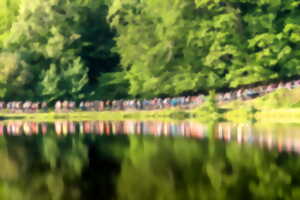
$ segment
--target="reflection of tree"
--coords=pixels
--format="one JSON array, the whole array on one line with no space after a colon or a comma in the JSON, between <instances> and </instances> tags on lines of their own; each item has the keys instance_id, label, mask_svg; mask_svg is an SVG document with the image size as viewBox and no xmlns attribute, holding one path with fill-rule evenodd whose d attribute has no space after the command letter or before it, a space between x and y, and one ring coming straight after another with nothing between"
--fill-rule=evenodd
<instances>
[{"instance_id":1,"label":"reflection of tree","mask_svg":"<svg viewBox=\"0 0 300 200\"><path fill-rule=\"evenodd\" d=\"M30 200L34 199L39 200L80 199L80 190L79 185L81 173L84 168L87 164L88 158L88 149L81 138L55 138L53 133L43 137L19 137L13 138L7 137L5 144L0 147L1 162L4 162L5 164L0 173L0 199L13 200L19 199L22 200Z\"/></svg>"},{"instance_id":2,"label":"reflection of tree","mask_svg":"<svg viewBox=\"0 0 300 200\"><path fill-rule=\"evenodd\" d=\"M44 136L40 135L29 137L22 136L16 137L6 136L0 138L0 156L1 160L0 181L0 199L9 200L57 200L106 199L137 200L158 199L167 200L205 199L209 200L220 199L300 199L300 160L292 154L287 154L265 151L250 145L241 146L233 142L226 144L214 139L213 135L214 125L208 126L209 138L200 141L195 139L141 136L98 136L91 134L81 135L77 134L56 137L54 133L49 132Z\"/></svg>"},{"instance_id":3,"label":"reflection of tree","mask_svg":"<svg viewBox=\"0 0 300 200\"><path fill-rule=\"evenodd\" d=\"M92 149L100 144L92 135L88 136L77 135L62 137L56 137L54 133L49 133L45 136L23 137L0 137L0 153L1 159L0 182L0 199L11 200L62 200L66 199L70 200L83 199L96 195L100 196L107 195L105 199L109 199L108 194L100 194L99 192L105 183L103 180L112 179L109 175L114 170L105 165L108 163L100 159L106 154L101 151L95 151ZM118 158L115 162L117 169L120 164ZM106 174L100 171L106 166ZM94 164L96 166L89 165L89 163ZM99 188L94 188L94 184ZM108 151L106 156L108 157Z\"/></svg>"},{"instance_id":4,"label":"reflection of tree","mask_svg":"<svg viewBox=\"0 0 300 200\"><path fill-rule=\"evenodd\" d=\"M130 147L127 159L123 163L120 177L118 183L118 191L119 199L125 200L156 199L184 199L261 199L299 199L300 191L300 179L298 175L300 171L300 161L294 155L272 152L268 152L250 145L240 146L235 143L225 144L219 141L200 141L182 139L140 138L134 136L130 138Z\"/></svg>"}]
</instances>

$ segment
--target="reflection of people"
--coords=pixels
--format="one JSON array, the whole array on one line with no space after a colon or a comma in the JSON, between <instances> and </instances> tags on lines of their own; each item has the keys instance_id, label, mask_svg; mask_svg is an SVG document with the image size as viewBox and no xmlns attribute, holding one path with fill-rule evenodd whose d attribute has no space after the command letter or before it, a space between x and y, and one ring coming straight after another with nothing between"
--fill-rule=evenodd
<instances>
[{"instance_id":1,"label":"reflection of people","mask_svg":"<svg viewBox=\"0 0 300 200\"><path fill-rule=\"evenodd\" d=\"M34 134L38 134L39 130L39 128L38 123L34 122L31 122L31 127L32 131Z\"/></svg>"},{"instance_id":2,"label":"reflection of people","mask_svg":"<svg viewBox=\"0 0 300 200\"><path fill-rule=\"evenodd\" d=\"M111 133L111 123L109 121L105 123L105 133L106 135L110 135Z\"/></svg>"},{"instance_id":3,"label":"reflection of people","mask_svg":"<svg viewBox=\"0 0 300 200\"><path fill-rule=\"evenodd\" d=\"M300 153L300 140L297 138L296 138L292 141L294 141L294 148L295 152Z\"/></svg>"},{"instance_id":4,"label":"reflection of people","mask_svg":"<svg viewBox=\"0 0 300 200\"><path fill-rule=\"evenodd\" d=\"M278 152L282 152L282 151L283 147L282 149L283 145L281 140L278 140L277 142Z\"/></svg>"},{"instance_id":5,"label":"reflection of people","mask_svg":"<svg viewBox=\"0 0 300 200\"><path fill-rule=\"evenodd\" d=\"M291 138L286 138L285 140L285 144L286 150L287 152L291 152L292 150L292 143L293 145L292 140Z\"/></svg>"},{"instance_id":6,"label":"reflection of people","mask_svg":"<svg viewBox=\"0 0 300 200\"><path fill-rule=\"evenodd\" d=\"M219 123L218 126L218 138L221 139L223 138L223 124Z\"/></svg>"},{"instance_id":7,"label":"reflection of people","mask_svg":"<svg viewBox=\"0 0 300 200\"><path fill-rule=\"evenodd\" d=\"M41 126L42 133L44 136L47 132L47 124L46 123L42 123Z\"/></svg>"},{"instance_id":8,"label":"reflection of people","mask_svg":"<svg viewBox=\"0 0 300 200\"><path fill-rule=\"evenodd\" d=\"M195 123L191 123L190 126L190 133L191 137L198 138L202 138L203 134L202 131L203 131L201 126L198 125L200 124Z\"/></svg>"},{"instance_id":9,"label":"reflection of people","mask_svg":"<svg viewBox=\"0 0 300 200\"><path fill-rule=\"evenodd\" d=\"M14 123L13 124L13 134L16 135L21 135L22 133L21 129L22 125L22 122L18 121Z\"/></svg>"},{"instance_id":10,"label":"reflection of people","mask_svg":"<svg viewBox=\"0 0 300 200\"><path fill-rule=\"evenodd\" d=\"M57 135L61 135L62 133L62 125L60 121L55 121L55 131Z\"/></svg>"},{"instance_id":11,"label":"reflection of people","mask_svg":"<svg viewBox=\"0 0 300 200\"><path fill-rule=\"evenodd\" d=\"M0 126L0 135L1 137L4 133L4 124L1 123Z\"/></svg>"},{"instance_id":12,"label":"reflection of people","mask_svg":"<svg viewBox=\"0 0 300 200\"><path fill-rule=\"evenodd\" d=\"M30 122L25 122L23 126L24 133L27 135L31 135L32 134L30 124Z\"/></svg>"},{"instance_id":13,"label":"reflection of people","mask_svg":"<svg viewBox=\"0 0 300 200\"><path fill-rule=\"evenodd\" d=\"M93 133L110 135L111 134L150 134L156 136L163 134L166 135L182 135L197 138L204 138L206 135L206 127L200 124L187 121L179 123L169 123L158 121L140 121L128 120L126 121L89 121L79 122L79 131L82 133ZM289 151L296 151L300 153L300 144L290 138L285 138L281 140L274 138L272 133L261 135L256 129L252 129L252 126L247 124L241 124L234 126L229 123L221 123L217 125L216 134L217 138L227 141L234 139L236 139L239 144L244 142L251 143L255 142L262 146L266 146L270 149L276 146L279 152L283 150ZM47 124L43 123L29 122L13 121L6 124L0 124L0 135L3 135L7 130L7 134L19 135L23 132L27 135L33 134L38 134L41 127L41 132L44 136L47 132ZM75 133L77 123L70 121L57 121L54 123L56 135ZM287 130L284 131L287 133L294 133ZM232 134L236 132L236 135Z\"/></svg>"},{"instance_id":14,"label":"reflection of people","mask_svg":"<svg viewBox=\"0 0 300 200\"><path fill-rule=\"evenodd\" d=\"M80 134L84 134L84 128L83 125L84 127L84 122L79 122L79 130Z\"/></svg>"},{"instance_id":15,"label":"reflection of people","mask_svg":"<svg viewBox=\"0 0 300 200\"><path fill-rule=\"evenodd\" d=\"M69 132L70 133L74 134L76 131L76 126L74 122L68 122Z\"/></svg>"},{"instance_id":16,"label":"reflection of people","mask_svg":"<svg viewBox=\"0 0 300 200\"><path fill-rule=\"evenodd\" d=\"M162 134L163 126L162 122L156 122L156 130L155 135L160 136Z\"/></svg>"},{"instance_id":17,"label":"reflection of people","mask_svg":"<svg viewBox=\"0 0 300 200\"><path fill-rule=\"evenodd\" d=\"M84 121L83 124L83 128L85 129L83 129L85 134L91 133L91 125L89 121Z\"/></svg>"},{"instance_id":18,"label":"reflection of people","mask_svg":"<svg viewBox=\"0 0 300 200\"><path fill-rule=\"evenodd\" d=\"M104 133L104 122L102 121L100 121L98 122L99 126L99 133L102 134Z\"/></svg>"},{"instance_id":19,"label":"reflection of people","mask_svg":"<svg viewBox=\"0 0 300 200\"><path fill-rule=\"evenodd\" d=\"M242 129L243 127L240 123L237 127L237 141L239 144L242 143Z\"/></svg>"},{"instance_id":20,"label":"reflection of people","mask_svg":"<svg viewBox=\"0 0 300 200\"><path fill-rule=\"evenodd\" d=\"M112 133L113 135L117 134L117 122L113 122L112 125Z\"/></svg>"},{"instance_id":21,"label":"reflection of people","mask_svg":"<svg viewBox=\"0 0 300 200\"><path fill-rule=\"evenodd\" d=\"M230 141L231 139L231 133L232 129L231 131L231 125L229 124L227 124L227 130L224 136L224 138L226 141Z\"/></svg>"},{"instance_id":22,"label":"reflection of people","mask_svg":"<svg viewBox=\"0 0 300 200\"><path fill-rule=\"evenodd\" d=\"M271 150L273 145L273 139L271 134L268 134L266 142L267 142L267 146L269 150Z\"/></svg>"},{"instance_id":23,"label":"reflection of people","mask_svg":"<svg viewBox=\"0 0 300 200\"><path fill-rule=\"evenodd\" d=\"M169 127L168 123L164 123L163 126L163 132L166 137L169 133Z\"/></svg>"},{"instance_id":24,"label":"reflection of people","mask_svg":"<svg viewBox=\"0 0 300 200\"><path fill-rule=\"evenodd\" d=\"M62 124L62 133L65 135L69 134L68 133L68 121L63 121Z\"/></svg>"}]
</instances>

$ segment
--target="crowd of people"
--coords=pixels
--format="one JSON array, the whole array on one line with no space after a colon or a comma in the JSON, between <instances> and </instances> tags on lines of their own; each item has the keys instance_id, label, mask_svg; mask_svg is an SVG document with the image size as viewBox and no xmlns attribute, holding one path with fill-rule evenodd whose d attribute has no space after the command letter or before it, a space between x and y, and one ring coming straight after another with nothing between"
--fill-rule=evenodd
<instances>
[{"instance_id":1,"label":"crowd of people","mask_svg":"<svg viewBox=\"0 0 300 200\"><path fill-rule=\"evenodd\" d=\"M85 111L94 111L117 110L153 110L169 108L174 107L186 108L186 109L195 107L200 105L205 102L206 96L202 94L194 96L185 96L169 98L140 99L124 100L115 100L83 101L79 102L71 101L63 100L65 101L56 101L53 107L48 105L46 102L35 102L27 101L23 102L19 101L7 102L0 102L0 111L6 111L14 113L22 112L26 112L30 113L35 112L47 112L49 109L58 112L66 112L78 110ZM241 100L246 100L258 97L274 91L277 89L284 88L291 90L291 89L300 87L300 79L295 81L273 83L266 85L259 86L255 87L236 89L234 90L216 94L216 101L219 103L240 99Z\"/></svg>"},{"instance_id":2,"label":"crowd of people","mask_svg":"<svg viewBox=\"0 0 300 200\"><path fill-rule=\"evenodd\" d=\"M300 80L297 80L293 81L275 83L272 83L267 85L263 85L254 87L247 88L243 88L227 92L217 94L217 101L222 103L223 102L239 99L242 100L246 100L258 97L258 96L262 96L266 94L270 93L278 89L282 89L284 88L289 90L300 87Z\"/></svg>"},{"instance_id":3,"label":"crowd of people","mask_svg":"<svg viewBox=\"0 0 300 200\"><path fill-rule=\"evenodd\" d=\"M82 121L78 122L59 120L51 124L42 122L14 121L4 122L0 123L0 135L16 136L25 135L29 136L42 134L43 135L54 133L58 136L62 136L72 134L85 134L110 135L129 135L133 134L138 135L167 136L175 136L192 138L197 139L204 139L208 137L208 127L205 125L190 121L174 122L150 121L136 121L132 120L120 121ZM214 138L228 142L236 142L240 144L254 144L271 150L276 149L280 152L283 151L300 153L300 137L296 135L299 131L299 126L290 127L267 127L267 129L262 127L258 128L248 124L218 123L214 130ZM278 132L283 133L283 135L278 133Z\"/></svg>"}]
</instances>

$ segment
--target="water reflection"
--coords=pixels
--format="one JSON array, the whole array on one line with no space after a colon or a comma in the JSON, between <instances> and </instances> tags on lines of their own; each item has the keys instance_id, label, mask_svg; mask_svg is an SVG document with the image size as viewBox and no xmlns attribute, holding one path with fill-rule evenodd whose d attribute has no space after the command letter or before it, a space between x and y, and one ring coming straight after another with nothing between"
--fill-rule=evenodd
<instances>
[{"instance_id":1,"label":"water reflection","mask_svg":"<svg viewBox=\"0 0 300 200\"><path fill-rule=\"evenodd\" d=\"M47 134L48 129L54 130L56 135L65 135L78 133L83 134L116 135L129 135L133 134L138 135L169 136L181 136L202 139L207 138L209 134L207 125L202 124L190 121L173 122L151 121L136 121L132 120L122 121L82 121L78 122L58 120L53 123L21 121L12 121L0 123L0 135L14 135L12 136L28 135ZM234 141L240 144L248 143L274 150L300 153L300 136L297 135L300 131L300 125L290 125L270 124L260 125L224 123L219 123L214 126L213 138L219 139L228 142Z\"/></svg>"},{"instance_id":2,"label":"water reflection","mask_svg":"<svg viewBox=\"0 0 300 200\"><path fill-rule=\"evenodd\" d=\"M285 151L290 152L294 151L295 152L300 153L300 134L299 136L300 129L300 125L294 124L257 124L253 125L249 124L242 124L222 123L217 124L217 138L226 141L235 141L240 144L246 143L255 144L261 147L264 147L270 150Z\"/></svg>"},{"instance_id":3,"label":"water reflection","mask_svg":"<svg viewBox=\"0 0 300 200\"><path fill-rule=\"evenodd\" d=\"M252 199L300 199L300 158L297 154L299 150L299 135L300 125L260 124L242 124L220 123L216 125L207 125L189 121L173 122L151 121L88 121L76 122L59 120L54 123L14 121L0 122L0 155L1 162L0 179L0 199L11 200L83 200L87 199L128 200L145 200L162 199L167 200L196 199L220 199L229 200Z\"/></svg>"},{"instance_id":4,"label":"water reflection","mask_svg":"<svg viewBox=\"0 0 300 200\"><path fill-rule=\"evenodd\" d=\"M82 121L78 122L68 121L62 121L58 120L53 123L34 122L12 121L0 123L0 134L15 135L35 135L40 133L44 135L47 133L48 128L52 129L54 128L56 135L62 135L73 134L77 132L84 134L90 134L90 133L102 135L118 135L123 134L128 135L132 134L141 135L148 135L159 136L163 135L168 136L184 136L198 138L204 138L206 133L207 133L206 126L198 123L183 121L185 122L172 122L150 121L135 121L131 120L125 121Z\"/></svg>"}]
</instances>

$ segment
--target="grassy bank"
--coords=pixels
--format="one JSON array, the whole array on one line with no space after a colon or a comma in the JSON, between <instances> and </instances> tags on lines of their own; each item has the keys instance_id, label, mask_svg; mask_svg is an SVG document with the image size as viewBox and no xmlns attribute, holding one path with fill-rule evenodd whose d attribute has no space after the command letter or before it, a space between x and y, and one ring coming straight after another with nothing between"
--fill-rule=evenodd
<instances>
[{"instance_id":1,"label":"grassy bank","mask_svg":"<svg viewBox=\"0 0 300 200\"><path fill-rule=\"evenodd\" d=\"M51 112L43 113L0 113L0 115L4 120L13 119L31 120L40 121L44 121L67 120L71 120L75 121L82 120L123 120L127 119L146 120L178 120L190 118L190 112L186 112L182 110L176 109L164 109L166 110L148 111L115 111L93 112L86 112L78 111L62 113Z\"/></svg>"},{"instance_id":2,"label":"grassy bank","mask_svg":"<svg viewBox=\"0 0 300 200\"><path fill-rule=\"evenodd\" d=\"M0 116L5 119L19 119L45 121L53 121L59 119L76 120L122 120L126 119L147 120L175 120L190 119L192 118L201 121L208 121L224 119L230 121L241 122L254 120L257 121L280 122L300 122L300 88L292 90L281 89L267 95L250 100L244 101L238 100L216 106L219 108L215 108L209 102L197 108L189 110L185 110L177 108L149 111L116 111L94 112L83 112L79 111L64 113L57 113L53 112L43 113L0 113Z\"/></svg>"},{"instance_id":3,"label":"grassy bank","mask_svg":"<svg viewBox=\"0 0 300 200\"><path fill-rule=\"evenodd\" d=\"M243 121L247 120L266 121L289 122L300 122L300 88L291 90L285 89L280 89L267 95L250 100L244 101L239 100L224 104L219 106L224 110L227 110L224 114L224 118L230 121Z\"/></svg>"}]
</instances>

